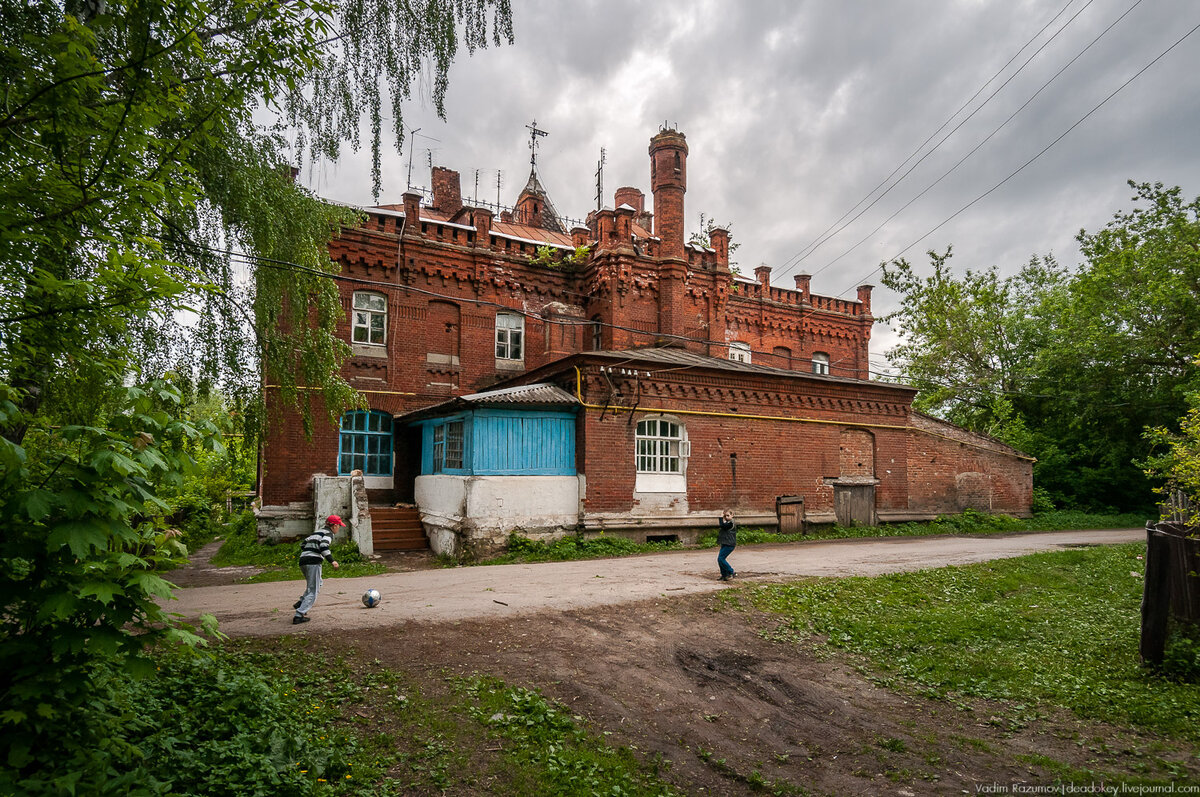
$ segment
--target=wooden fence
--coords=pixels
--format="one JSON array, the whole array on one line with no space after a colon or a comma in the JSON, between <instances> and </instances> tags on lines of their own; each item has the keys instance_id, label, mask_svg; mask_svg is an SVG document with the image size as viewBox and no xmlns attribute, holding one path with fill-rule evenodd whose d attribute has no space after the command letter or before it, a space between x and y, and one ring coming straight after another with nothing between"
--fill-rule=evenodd
<instances>
[{"instance_id":1,"label":"wooden fence","mask_svg":"<svg viewBox=\"0 0 1200 797\"><path fill-rule=\"evenodd\" d=\"M1162 663L1170 618L1193 624L1200 623L1200 537L1196 536L1200 531L1197 527L1174 521L1147 523L1147 545L1142 612L1142 625L1140 652L1144 662L1157 665Z\"/></svg>"}]
</instances>

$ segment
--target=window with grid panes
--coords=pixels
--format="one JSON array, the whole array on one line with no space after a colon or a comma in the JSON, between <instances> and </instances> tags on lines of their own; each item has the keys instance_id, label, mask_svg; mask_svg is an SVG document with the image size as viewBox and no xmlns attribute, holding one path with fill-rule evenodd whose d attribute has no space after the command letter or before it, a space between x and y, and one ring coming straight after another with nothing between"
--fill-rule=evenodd
<instances>
[{"instance_id":1,"label":"window with grid panes","mask_svg":"<svg viewBox=\"0 0 1200 797\"><path fill-rule=\"evenodd\" d=\"M386 297L381 294L368 292L354 292L353 300L352 342L357 343L375 345L386 345L387 307Z\"/></svg>"},{"instance_id":2,"label":"window with grid panes","mask_svg":"<svg viewBox=\"0 0 1200 797\"><path fill-rule=\"evenodd\" d=\"M348 475L354 470L361 470L365 476L392 476L393 427L391 414L378 411L354 411L343 414L340 425L338 471L340 475Z\"/></svg>"},{"instance_id":3,"label":"window with grid panes","mask_svg":"<svg viewBox=\"0 0 1200 797\"><path fill-rule=\"evenodd\" d=\"M663 473L678 474L682 473L681 447L682 441L682 433L679 424L663 419L647 419L638 423L636 434L636 449L637 471L641 473Z\"/></svg>"},{"instance_id":4,"label":"window with grid panes","mask_svg":"<svg viewBox=\"0 0 1200 797\"><path fill-rule=\"evenodd\" d=\"M440 473L447 469L459 470L463 468L463 443L464 425L462 421L453 421L433 426L433 473Z\"/></svg>"},{"instance_id":5,"label":"window with grid panes","mask_svg":"<svg viewBox=\"0 0 1200 797\"><path fill-rule=\"evenodd\" d=\"M518 361L523 359L523 342L524 320L522 316L510 313L499 313L496 317L496 358L501 359Z\"/></svg>"},{"instance_id":6,"label":"window with grid panes","mask_svg":"<svg viewBox=\"0 0 1200 797\"><path fill-rule=\"evenodd\" d=\"M820 352L815 352L812 356L812 373L827 375L830 373L830 359L828 354Z\"/></svg>"}]
</instances>

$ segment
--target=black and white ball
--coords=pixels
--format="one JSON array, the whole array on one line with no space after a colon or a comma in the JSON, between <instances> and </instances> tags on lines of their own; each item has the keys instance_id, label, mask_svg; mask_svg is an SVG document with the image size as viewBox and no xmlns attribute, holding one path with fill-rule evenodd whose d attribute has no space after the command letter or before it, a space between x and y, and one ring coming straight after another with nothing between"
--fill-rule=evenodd
<instances>
[{"instance_id":1,"label":"black and white ball","mask_svg":"<svg viewBox=\"0 0 1200 797\"><path fill-rule=\"evenodd\" d=\"M380 592L376 589L368 589L362 597L362 603L368 608L372 608L378 606L382 599Z\"/></svg>"}]
</instances>

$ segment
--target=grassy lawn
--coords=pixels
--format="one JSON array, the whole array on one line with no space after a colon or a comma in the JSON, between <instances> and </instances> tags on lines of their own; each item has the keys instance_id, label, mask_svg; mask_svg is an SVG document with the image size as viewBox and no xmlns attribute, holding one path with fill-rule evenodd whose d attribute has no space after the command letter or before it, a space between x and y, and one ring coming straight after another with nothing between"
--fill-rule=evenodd
<instances>
[{"instance_id":1,"label":"grassy lawn","mask_svg":"<svg viewBox=\"0 0 1200 797\"><path fill-rule=\"evenodd\" d=\"M738 537L740 545L781 543L852 538L991 534L1078 529L1127 528L1144 526L1146 519L1143 515L1099 515L1079 512L1059 511L1022 519L967 510L962 515L946 516L927 523L884 524L876 527L815 526L805 535L782 535L759 528L741 528ZM571 536L550 542L535 541L515 534L510 538L507 552L494 557L466 562L443 556L438 562L443 566L525 563L605 558L684 549L688 547L716 548L716 528L703 535L696 546L685 546L677 542L639 543L623 537L603 535L589 539ZM252 514L245 513L228 527L224 543L211 562L216 566L253 566L264 568L263 572L245 579L247 583L303 579L297 561L300 542L269 544L258 542ZM361 555L354 543L342 542L334 545L333 552L340 565L339 570L325 568L325 578L358 577L386 572L386 567Z\"/></svg>"},{"instance_id":2,"label":"grassy lawn","mask_svg":"<svg viewBox=\"0 0 1200 797\"><path fill-rule=\"evenodd\" d=\"M654 766L641 763L628 749L609 747L602 735L590 732L581 716L529 689L509 687L493 677L443 678L437 694L424 694L399 673L358 660L357 665L308 651L305 641L286 637L269 642L237 641L200 655L171 653L158 656L158 677L131 684L129 709L159 718L128 740L144 750L154 777L187 794L336 795L375 796L475 792L552 795L671 795L671 789L656 776Z\"/></svg>"},{"instance_id":3,"label":"grassy lawn","mask_svg":"<svg viewBox=\"0 0 1200 797\"><path fill-rule=\"evenodd\" d=\"M815 526L805 535L784 535L757 528L741 528L738 533L739 545L781 543L831 539L1014 533L1013 532L1145 527L1146 517L1138 514L1102 515L1070 511L1056 511L1022 519L967 510L962 515L944 516L932 522L919 523L885 524L875 527ZM508 551L498 556L477 561L471 564L500 564L591 559L681 549L689 546L669 542L639 543L620 537L603 535L589 539L570 537L547 543L512 535ZM702 536L695 547L716 548L716 527L712 531ZM445 564L452 566L458 563L448 558Z\"/></svg>"},{"instance_id":4,"label":"grassy lawn","mask_svg":"<svg viewBox=\"0 0 1200 797\"><path fill-rule=\"evenodd\" d=\"M212 564L218 567L233 566L253 566L264 568L262 572L244 580L248 583L304 579L298 564L301 541L274 544L260 543L257 538L256 521L252 513L246 511L229 525L223 545L212 559ZM363 557L354 543L343 541L332 545L333 556L339 563L338 571L328 566L324 568L324 578L346 578L379 574L387 571L386 566Z\"/></svg>"},{"instance_id":5,"label":"grassy lawn","mask_svg":"<svg viewBox=\"0 0 1200 797\"><path fill-rule=\"evenodd\" d=\"M1144 544L1068 550L980 564L874 577L809 580L793 584L752 587L724 593L724 599L736 603L746 598L756 607L780 616L779 624L762 632L769 637L854 653L883 683L908 682L929 696L952 700L959 695L1007 701L1012 711L1006 722L1033 722L1045 706L1063 707L1083 718L1136 727L1194 743L1200 741L1200 694L1194 648L1181 639L1175 660L1179 672L1192 675L1192 682L1152 673L1141 666L1138 651Z\"/></svg>"}]
</instances>

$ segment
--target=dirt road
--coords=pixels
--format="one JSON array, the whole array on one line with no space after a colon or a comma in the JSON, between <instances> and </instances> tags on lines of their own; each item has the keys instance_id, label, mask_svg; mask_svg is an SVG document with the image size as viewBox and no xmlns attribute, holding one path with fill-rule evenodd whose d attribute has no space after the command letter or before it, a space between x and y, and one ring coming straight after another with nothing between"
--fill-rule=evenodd
<instances>
[{"instance_id":1,"label":"dirt road","mask_svg":"<svg viewBox=\"0 0 1200 797\"><path fill-rule=\"evenodd\" d=\"M506 619L547 610L579 609L715 591L727 586L716 579L715 550L691 550L623 558L569 562L455 568L398 573L351 579L327 579L309 624L298 628L291 625L291 605L303 591L302 581L179 589L167 609L190 619L209 612L217 617L222 631L233 636L268 636L313 631L371 629L417 621L425 623L482 619ZM872 539L740 547L730 558L741 581L772 581L801 576L873 575L998 559L1070 546L1120 543L1144 540L1144 529L1075 531L995 536ZM367 588L377 588L383 595L382 605L367 610L359 600Z\"/></svg>"}]
</instances>

